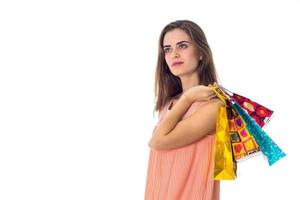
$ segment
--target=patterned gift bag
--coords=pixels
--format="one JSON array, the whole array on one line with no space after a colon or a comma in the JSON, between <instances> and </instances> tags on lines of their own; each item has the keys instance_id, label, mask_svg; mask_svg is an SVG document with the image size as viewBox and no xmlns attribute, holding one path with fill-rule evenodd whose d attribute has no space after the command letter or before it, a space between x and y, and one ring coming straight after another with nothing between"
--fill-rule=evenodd
<instances>
[{"instance_id":1,"label":"patterned gift bag","mask_svg":"<svg viewBox=\"0 0 300 200\"><path fill-rule=\"evenodd\" d=\"M228 116L230 131L230 139L233 151L234 159L237 161L241 161L258 154L259 152L260 154L260 149L257 143L254 138L249 132L246 126L245 122L241 116L237 114L235 110L234 110L232 106L228 107Z\"/></svg>"},{"instance_id":2,"label":"patterned gift bag","mask_svg":"<svg viewBox=\"0 0 300 200\"><path fill-rule=\"evenodd\" d=\"M274 111L266 107L239 94L234 93L225 88L220 85L217 85L215 82L214 86L220 88L219 90L220 90L225 94L227 95L227 99L228 98L233 102L237 103L239 106L247 111L248 115L254 119L260 127L264 127L270 120L273 115Z\"/></svg>"}]
</instances>

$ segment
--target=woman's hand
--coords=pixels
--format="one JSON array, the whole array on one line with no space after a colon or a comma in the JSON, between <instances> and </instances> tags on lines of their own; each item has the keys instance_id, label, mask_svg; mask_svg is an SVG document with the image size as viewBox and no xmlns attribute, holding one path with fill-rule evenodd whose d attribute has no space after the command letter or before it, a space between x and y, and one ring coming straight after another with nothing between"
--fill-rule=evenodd
<instances>
[{"instance_id":1,"label":"woman's hand","mask_svg":"<svg viewBox=\"0 0 300 200\"><path fill-rule=\"evenodd\" d=\"M212 89L208 86L201 85L197 85L197 86L192 87L185 91L183 95L192 103L196 101L207 101L212 99L216 97L216 95Z\"/></svg>"}]
</instances>

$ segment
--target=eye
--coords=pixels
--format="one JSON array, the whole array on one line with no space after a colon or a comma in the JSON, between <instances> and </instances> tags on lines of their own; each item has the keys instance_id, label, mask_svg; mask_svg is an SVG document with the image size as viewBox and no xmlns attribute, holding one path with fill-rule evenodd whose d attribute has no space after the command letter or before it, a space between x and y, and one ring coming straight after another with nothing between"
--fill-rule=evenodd
<instances>
[{"instance_id":1,"label":"eye","mask_svg":"<svg viewBox=\"0 0 300 200\"><path fill-rule=\"evenodd\" d=\"M185 44L180 44L179 47L182 48L186 48L189 47Z\"/></svg>"},{"instance_id":2,"label":"eye","mask_svg":"<svg viewBox=\"0 0 300 200\"><path fill-rule=\"evenodd\" d=\"M164 52L167 53L170 51L170 48L164 48Z\"/></svg>"}]
</instances>

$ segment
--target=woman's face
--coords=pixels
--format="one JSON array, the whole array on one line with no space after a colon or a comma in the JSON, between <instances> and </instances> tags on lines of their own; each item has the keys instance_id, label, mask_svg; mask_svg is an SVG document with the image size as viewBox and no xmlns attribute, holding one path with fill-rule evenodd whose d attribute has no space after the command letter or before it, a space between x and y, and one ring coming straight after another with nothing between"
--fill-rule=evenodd
<instances>
[{"instance_id":1,"label":"woman's face","mask_svg":"<svg viewBox=\"0 0 300 200\"><path fill-rule=\"evenodd\" d=\"M165 58L166 62L169 67L170 71L176 76L180 76L186 74L193 73L196 69L199 63L200 54L199 54L195 44L191 39L187 33L182 30L177 28L173 30L166 33L164 37L163 44L163 49L165 54Z\"/></svg>"}]
</instances>

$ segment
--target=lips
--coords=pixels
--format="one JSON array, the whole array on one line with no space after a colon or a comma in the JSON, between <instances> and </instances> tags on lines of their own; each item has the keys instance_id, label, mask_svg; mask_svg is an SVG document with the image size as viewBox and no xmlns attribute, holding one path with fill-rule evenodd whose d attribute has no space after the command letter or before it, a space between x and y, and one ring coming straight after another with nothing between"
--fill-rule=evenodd
<instances>
[{"instance_id":1,"label":"lips","mask_svg":"<svg viewBox=\"0 0 300 200\"><path fill-rule=\"evenodd\" d=\"M177 62L172 63L172 66L176 66L181 64L184 63L179 61Z\"/></svg>"}]
</instances>

